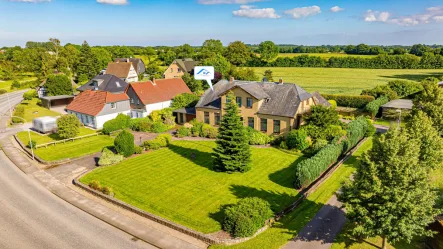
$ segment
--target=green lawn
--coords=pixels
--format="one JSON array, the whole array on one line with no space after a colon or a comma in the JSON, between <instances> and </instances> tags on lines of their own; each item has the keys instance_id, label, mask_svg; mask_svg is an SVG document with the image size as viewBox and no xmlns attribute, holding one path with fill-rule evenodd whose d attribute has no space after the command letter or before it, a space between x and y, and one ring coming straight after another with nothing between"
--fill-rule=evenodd
<instances>
[{"instance_id":1,"label":"green lawn","mask_svg":"<svg viewBox=\"0 0 443 249\"><path fill-rule=\"evenodd\" d=\"M272 70L275 82L280 78L283 78L284 82L295 83L299 85L309 92L318 91L321 93L336 94L352 94L359 95L363 89L370 89L377 85L385 84L391 80L400 79L413 80L418 81L428 77L434 76L439 77L443 76L443 70L421 70L399 69L363 69L341 68L309 68L287 67L278 67L264 68L257 67L253 68L259 77L261 78L265 70Z\"/></svg>"},{"instance_id":2,"label":"green lawn","mask_svg":"<svg viewBox=\"0 0 443 249\"><path fill-rule=\"evenodd\" d=\"M31 131L31 139L37 143L37 145L48 143L60 140L63 140L56 133L54 134L50 134L46 135ZM17 136L23 144L28 144L29 140L29 136L27 131L24 131L17 133ZM83 136L96 133L96 131L83 127L81 127L78 136Z\"/></svg>"},{"instance_id":3,"label":"green lawn","mask_svg":"<svg viewBox=\"0 0 443 249\"><path fill-rule=\"evenodd\" d=\"M295 200L298 193L292 186L296 161L300 159L300 155L292 155L273 148L252 148L252 168L249 172L231 174L216 172L211 169L212 163L211 151L215 146L214 142L175 141L169 147L133 158L127 160L117 165L97 169L83 177L81 181L86 184L96 179L104 186L109 186L113 188L116 198L142 209L204 233L212 233L220 230L223 217L221 210L223 206L235 203L241 198L252 196L262 198L270 202L274 211L280 211Z\"/></svg>"},{"instance_id":4,"label":"green lawn","mask_svg":"<svg viewBox=\"0 0 443 249\"><path fill-rule=\"evenodd\" d=\"M212 249L216 248L217 249L225 248L234 249L254 249L258 248L275 249L280 248L287 243L301 231L301 230L328 201L332 196L351 175L355 170L359 159L363 152L369 150L372 146L372 141L369 140L356 151L352 157L347 160L344 164L335 171L331 177L327 180L315 191L297 208L291 213L284 217L272 227L256 237L246 242L232 246L227 246L219 245L211 246Z\"/></svg>"},{"instance_id":5,"label":"green lawn","mask_svg":"<svg viewBox=\"0 0 443 249\"><path fill-rule=\"evenodd\" d=\"M35 150L34 149L34 153L41 158L47 161L56 161L68 158L72 159L96 153L101 151L105 147L112 146L114 140L112 137L105 135L99 135L97 136L90 137L68 142L49 146L46 148L39 148Z\"/></svg>"},{"instance_id":6,"label":"green lawn","mask_svg":"<svg viewBox=\"0 0 443 249\"><path fill-rule=\"evenodd\" d=\"M30 82L28 81L33 81L37 80L37 76L36 78L32 73L24 73L16 76L17 78L16 80L21 83ZM8 80L6 81L0 81L0 89L3 89L9 91L7 92L11 91L11 85L14 80ZM16 90L20 90L18 89L13 89Z\"/></svg>"},{"instance_id":7,"label":"green lawn","mask_svg":"<svg viewBox=\"0 0 443 249\"><path fill-rule=\"evenodd\" d=\"M303 55L316 56L322 57L323 58L328 59L332 57L364 57L369 58L376 57L376 55L357 55L341 53L279 53L279 57L291 57Z\"/></svg>"},{"instance_id":8,"label":"green lawn","mask_svg":"<svg viewBox=\"0 0 443 249\"><path fill-rule=\"evenodd\" d=\"M35 98L29 101L23 101L20 105L24 106L25 110L24 118L27 122L31 122L35 118L47 116L51 116L55 117L57 116L61 116L61 113L56 112L40 106L36 104L38 100L39 99Z\"/></svg>"}]
</instances>

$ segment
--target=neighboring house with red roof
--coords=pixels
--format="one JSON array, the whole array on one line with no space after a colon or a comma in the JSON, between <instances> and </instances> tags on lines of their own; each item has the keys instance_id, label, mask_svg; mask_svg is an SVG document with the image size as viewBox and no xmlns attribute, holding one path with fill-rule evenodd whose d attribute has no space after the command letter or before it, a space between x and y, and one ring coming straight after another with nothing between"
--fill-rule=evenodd
<instances>
[{"instance_id":1,"label":"neighboring house with red roof","mask_svg":"<svg viewBox=\"0 0 443 249\"><path fill-rule=\"evenodd\" d=\"M128 83L134 82L138 82L138 77L137 70L134 68L133 63L131 63L128 58L128 62L119 62L121 61L107 63L109 64L108 65L106 69L105 74L110 74L115 76L123 80Z\"/></svg>"},{"instance_id":2,"label":"neighboring house with red roof","mask_svg":"<svg viewBox=\"0 0 443 249\"><path fill-rule=\"evenodd\" d=\"M160 110L164 108L170 107L172 100L176 95L184 93L192 93L184 81L180 78L174 78L170 79L159 79L151 81L143 82L139 82L130 84L126 92L130 100L131 108L131 117L144 117L148 116L151 112L156 110Z\"/></svg>"},{"instance_id":3,"label":"neighboring house with red roof","mask_svg":"<svg viewBox=\"0 0 443 249\"><path fill-rule=\"evenodd\" d=\"M84 125L97 129L101 129L106 121L113 119L120 113L127 115L131 112L129 98L125 93L115 93L117 94L99 90L96 91L92 90L86 90L78 95L66 108L66 111L70 114L75 114Z\"/></svg>"}]
</instances>

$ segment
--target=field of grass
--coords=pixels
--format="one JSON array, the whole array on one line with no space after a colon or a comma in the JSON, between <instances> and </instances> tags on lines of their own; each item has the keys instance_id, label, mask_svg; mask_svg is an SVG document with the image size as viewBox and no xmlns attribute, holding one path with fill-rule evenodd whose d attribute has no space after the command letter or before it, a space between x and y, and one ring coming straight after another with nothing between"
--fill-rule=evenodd
<instances>
[{"instance_id":1,"label":"field of grass","mask_svg":"<svg viewBox=\"0 0 443 249\"><path fill-rule=\"evenodd\" d=\"M211 153L215 146L214 142L175 141L169 147L127 160L118 165L97 169L82 178L81 182L87 184L93 180L98 180L102 186L112 186L116 198L142 209L204 233L211 233L221 230L221 223L223 219L222 206L236 203L240 198L251 197L259 197L268 201L274 211L280 211L295 200L298 193L292 186L296 161L302 158L300 156L288 154L273 148L252 148L252 168L249 172L231 174L213 171Z\"/></svg>"},{"instance_id":2,"label":"field of grass","mask_svg":"<svg viewBox=\"0 0 443 249\"><path fill-rule=\"evenodd\" d=\"M279 57L291 57L303 55L316 56L318 56L323 58L328 59L332 57L364 57L369 58L376 57L376 55L356 55L341 53L279 53Z\"/></svg>"},{"instance_id":3,"label":"field of grass","mask_svg":"<svg viewBox=\"0 0 443 249\"><path fill-rule=\"evenodd\" d=\"M443 69L425 70L393 69L362 69L340 68L308 68L286 67L278 67L264 68L257 67L253 68L257 75L261 78L265 70L271 70L275 81L282 77L284 82L295 83L299 85L309 92L318 91L321 93L334 94L352 94L359 95L363 89L369 89L379 85L385 84L389 81L399 79L419 81L427 77L443 77Z\"/></svg>"},{"instance_id":4,"label":"field of grass","mask_svg":"<svg viewBox=\"0 0 443 249\"><path fill-rule=\"evenodd\" d=\"M30 122L35 118L47 116L51 116L54 117L62 115L59 113L37 105L38 100L39 99L35 98L29 101L23 101L20 105L24 106L25 109L24 118L27 122Z\"/></svg>"},{"instance_id":5,"label":"field of grass","mask_svg":"<svg viewBox=\"0 0 443 249\"><path fill-rule=\"evenodd\" d=\"M60 140L63 140L56 133L47 135L42 134L32 131L31 132L31 139L37 143L37 145L48 143ZM29 136L27 131L24 131L17 133L17 136L23 144L28 144L29 140ZM96 131L84 127L80 127L80 131L78 136L83 136L96 133Z\"/></svg>"},{"instance_id":6,"label":"field of grass","mask_svg":"<svg viewBox=\"0 0 443 249\"><path fill-rule=\"evenodd\" d=\"M33 81L37 80L37 76L36 78L32 73L23 73L25 74L18 75L16 80L20 83L24 83L26 82ZM0 81L0 89L3 89L8 91L9 93L11 90L11 85L14 80L9 80L7 81ZM19 89L14 89L17 90Z\"/></svg>"},{"instance_id":7,"label":"field of grass","mask_svg":"<svg viewBox=\"0 0 443 249\"><path fill-rule=\"evenodd\" d=\"M299 207L276 223L270 228L256 237L246 242L232 246L223 246L221 245L211 246L211 249L254 249L258 248L279 249L297 235L301 230L328 201L332 196L351 175L355 170L359 159L361 155L372 147L372 141L368 140L355 152L353 156L349 158L346 162L333 173L331 177L327 180L303 202Z\"/></svg>"},{"instance_id":8,"label":"field of grass","mask_svg":"<svg viewBox=\"0 0 443 249\"><path fill-rule=\"evenodd\" d=\"M73 141L49 146L46 148L39 148L33 151L35 154L41 158L47 161L56 161L68 158L76 158L96 153L101 151L105 147L112 146L114 140L112 137L105 135L98 135Z\"/></svg>"}]
</instances>

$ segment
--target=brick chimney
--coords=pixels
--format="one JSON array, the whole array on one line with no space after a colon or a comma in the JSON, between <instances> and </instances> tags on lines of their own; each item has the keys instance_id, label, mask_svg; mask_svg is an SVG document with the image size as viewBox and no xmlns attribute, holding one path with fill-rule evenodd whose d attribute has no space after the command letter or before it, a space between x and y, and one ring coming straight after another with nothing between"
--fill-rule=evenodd
<instances>
[{"instance_id":1,"label":"brick chimney","mask_svg":"<svg viewBox=\"0 0 443 249\"><path fill-rule=\"evenodd\" d=\"M151 81L154 86L156 85L155 77L154 79L153 77L152 81Z\"/></svg>"},{"instance_id":2,"label":"brick chimney","mask_svg":"<svg viewBox=\"0 0 443 249\"><path fill-rule=\"evenodd\" d=\"M229 80L229 83L232 84L235 79L235 78L231 76Z\"/></svg>"}]
</instances>

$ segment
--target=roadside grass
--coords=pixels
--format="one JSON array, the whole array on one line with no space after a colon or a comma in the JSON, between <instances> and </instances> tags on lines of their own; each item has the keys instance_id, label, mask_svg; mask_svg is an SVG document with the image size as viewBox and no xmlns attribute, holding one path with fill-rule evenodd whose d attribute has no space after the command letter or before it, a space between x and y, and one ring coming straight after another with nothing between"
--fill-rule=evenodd
<instances>
[{"instance_id":1,"label":"roadside grass","mask_svg":"<svg viewBox=\"0 0 443 249\"><path fill-rule=\"evenodd\" d=\"M302 229L328 201L333 195L352 174L355 170L361 155L372 147L372 140L368 140L343 164L316 190L292 212L285 216L271 227L256 237L246 242L231 246L217 245L211 246L210 249L219 249L223 248L236 249L252 249L259 248L276 249L280 248L287 243L299 233Z\"/></svg>"},{"instance_id":2,"label":"roadside grass","mask_svg":"<svg viewBox=\"0 0 443 249\"><path fill-rule=\"evenodd\" d=\"M56 161L68 158L76 158L96 153L101 151L104 147L113 146L114 139L112 137L105 135L97 135L99 136L94 136L64 143L57 144L55 145L51 145L46 148L39 148L33 151L35 154L44 160L49 161Z\"/></svg>"},{"instance_id":3,"label":"roadside grass","mask_svg":"<svg viewBox=\"0 0 443 249\"><path fill-rule=\"evenodd\" d=\"M64 140L59 137L57 133L45 135L46 134L41 134L37 132L31 131L31 139L37 143L37 145L39 145L56 141L62 140ZM29 141L29 136L27 131L24 131L17 133L17 136L23 144L27 145ZM80 127L80 131L78 136L83 136L96 133L96 131L84 127Z\"/></svg>"},{"instance_id":4,"label":"roadside grass","mask_svg":"<svg viewBox=\"0 0 443 249\"><path fill-rule=\"evenodd\" d=\"M175 141L169 147L129 159L117 165L98 169L93 171L79 180L86 185L96 179L103 186L108 186L113 188L116 198L137 207L204 233L212 233L221 230L221 223L223 219L223 207L238 202L239 198L252 197L259 197L268 201L275 212L281 211L295 200L298 193L292 186L296 162L302 159L302 155L294 155L285 153L274 148L252 148L252 169L245 173L235 173L231 174L212 171L212 150L215 146L215 142Z\"/></svg>"},{"instance_id":5,"label":"roadside grass","mask_svg":"<svg viewBox=\"0 0 443 249\"><path fill-rule=\"evenodd\" d=\"M55 117L57 116L61 116L62 114L37 105L38 100L37 98L32 98L34 99L27 101L26 99L19 104L25 107L24 119L28 122L31 122L35 118L47 116L51 116Z\"/></svg>"},{"instance_id":6,"label":"roadside grass","mask_svg":"<svg viewBox=\"0 0 443 249\"><path fill-rule=\"evenodd\" d=\"M350 94L359 95L363 89L369 89L379 85L385 84L389 81L398 79L419 81L431 76L438 77L443 76L443 70L435 69L426 70L402 69L364 69L342 68L309 68L287 67L253 67L257 75L261 78L265 70L271 70L275 81L281 78L288 83L295 83L302 87L309 92L317 91L328 94Z\"/></svg>"}]
</instances>

